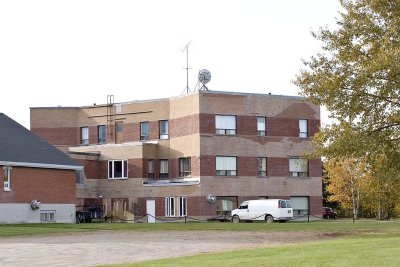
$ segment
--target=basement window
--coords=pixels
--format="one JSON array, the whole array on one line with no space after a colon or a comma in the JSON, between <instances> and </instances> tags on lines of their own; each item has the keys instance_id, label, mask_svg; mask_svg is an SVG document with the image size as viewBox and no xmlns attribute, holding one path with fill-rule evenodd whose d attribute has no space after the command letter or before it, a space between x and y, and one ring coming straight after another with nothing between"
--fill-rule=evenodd
<instances>
[{"instance_id":1,"label":"basement window","mask_svg":"<svg viewBox=\"0 0 400 267\"><path fill-rule=\"evenodd\" d=\"M128 178L128 167L127 160L111 160L109 161L108 162L108 179L123 179Z\"/></svg>"},{"instance_id":2,"label":"basement window","mask_svg":"<svg viewBox=\"0 0 400 267\"><path fill-rule=\"evenodd\" d=\"M45 211L41 211L40 216L40 221L43 222L55 222L55 215L56 211L54 210L43 210Z\"/></svg>"}]
</instances>

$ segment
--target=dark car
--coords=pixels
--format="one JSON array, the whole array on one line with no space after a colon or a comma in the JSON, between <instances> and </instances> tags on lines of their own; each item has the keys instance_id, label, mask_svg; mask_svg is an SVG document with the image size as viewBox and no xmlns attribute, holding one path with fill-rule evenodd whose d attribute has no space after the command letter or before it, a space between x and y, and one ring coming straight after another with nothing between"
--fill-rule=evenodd
<instances>
[{"instance_id":1,"label":"dark car","mask_svg":"<svg viewBox=\"0 0 400 267\"><path fill-rule=\"evenodd\" d=\"M330 208L328 207L323 207L322 214L324 219L336 219L337 215L337 213Z\"/></svg>"}]
</instances>

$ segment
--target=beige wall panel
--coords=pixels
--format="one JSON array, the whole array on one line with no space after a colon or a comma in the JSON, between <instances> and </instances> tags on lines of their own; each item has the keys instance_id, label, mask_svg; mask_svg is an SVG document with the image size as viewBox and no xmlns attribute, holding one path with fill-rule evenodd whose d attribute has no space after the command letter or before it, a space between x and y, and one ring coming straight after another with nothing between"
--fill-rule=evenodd
<instances>
[{"instance_id":1,"label":"beige wall panel","mask_svg":"<svg viewBox=\"0 0 400 267\"><path fill-rule=\"evenodd\" d=\"M31 108L30 113L30 128L47 128L68 127L76 127L78 123L78 108Z\"/></svg>"},{"instance_id":2,"label":"beige wall panel","mask_svg":"<svg viewBox=\"0 0 400 267\"><path fill-rule=\"evenodd\" d=\"M237 137L225 136L201 136L201 151L202 155L227 155L249 157L263 156L272 157L286 157L292 155L294 156L301 155L308 151L311 151L312 147L310 142L306 142L304 141L300 143L294 142L297 138L282 138L280 142L267 142L263 144L250 139Z\"/></svg>"},{"instance_id":3,"label":"beige wall panel","mask_svg":"<svg viewBox=\"0 0 400 267\"><path fill-rule=\"evenodd\" d=\"M196 135L181 136L183 137L176 138L172 138L170 141L171 155L176 158L178 157L194 155L200 155L200 139L199 135L195 134Z\"/></svg>"},{"instance_id":4,"label":"beige wall panel","mask_svg":"<svg viewBox=\"0 0 400 267\"><path fill-rule=\"evenodd\" d=\"M103 180L99 180L100 194L105 198L120 198L143 197L147 197L149 198L154 197L177 196L198 196L200 193L200 185L182 186L173 186L151 187L142 185L142 179L111 180Z\"/></svg>"},{"instance_id":5,"label":"beige wall panel","mask_svg":"<svg viewBox=\"0 0 400 267\"><path fill-rule=\"evenodd\" d=\"M299 196L321 196L321 178L293 178L271 177L267 178L247 177L201 177L201 183L202 195L213 194L217 196L239 196L237 195L246 196L292 196L290 195Z\"/></svg>"},{"instance_id":6,"label":"beige wall panel","mask_svg":"<svg viewBox=\"0 0 400 267\"><path fill-rule=\"evenodd\" d=\"M176 97L172 98L171 99L170 119L173 119L182 117L199 113L199 92L195 92L189 94Z\"/></svg>"},{"instance_id":7,"label":"beige wall panel","mask_svg":"<svg viewBox=\"0 0 400 267\"><path fill-rule=\"evenodd\" d=\"M100 160L117 159L124 159L143 158L143 148L142 143L138 142L133 143L117 144L96 145L90 146L70 147L70 152L101 152Z\"/></svg>"},{"instance_id":8,"label":"beige wall panel","mask_svg":"<svg viewBox=\"0 0 400 267\"><path fill-rule=\"evenodd\" d=\"M146 121L169 120L169 112L170 104L169 99L156 99L154 100L149 100L129 102L119 103L119 108L116 109L116 119L121 118L125 118L124 122L127 123L138 122L142 121ZM138 114L131 114L136 113Z\"/></svg>"},{"instance_id":9,"label":"beige wall panel","mask_svg":"<svg viewBox=\"0 0 400 267\"><path fill-rule=\"evenodd\" d=\"M305 102L304 98L256 94L254 95L240 93L236 94L226 94L218 92L201 92L200 107L200 113L217 114L232 114L233 110L235 115L243 115L252 116L256 115L263 116L279 116L288 117L292 116L299 117L314 117L316 120L320 115L319 107L309 102ZM293 109L292 115L290 113L291 107L293 104L302 106L301 110L301 114L297 114L299 109ZM235 110L231 108L235 106Z\"/></svg>"}]
</instances>

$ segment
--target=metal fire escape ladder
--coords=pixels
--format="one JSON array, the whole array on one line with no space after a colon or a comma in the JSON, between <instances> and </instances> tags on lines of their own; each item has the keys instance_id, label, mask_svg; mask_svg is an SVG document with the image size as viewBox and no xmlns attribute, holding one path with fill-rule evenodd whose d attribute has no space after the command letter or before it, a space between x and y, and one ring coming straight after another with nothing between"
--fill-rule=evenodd
<instances>
[{"instance_id":1,"label":"metal fire escape ladder","mask_svg":"<svg viewBox=\"0 0 400 267\"><path fill-rule=\"evenodd\" d=\"M107 95L107 140L108 140L115 143L116 139L115 141L115 120L116 114L114 102L114 95Z\"/></svg>"}]
</instances>

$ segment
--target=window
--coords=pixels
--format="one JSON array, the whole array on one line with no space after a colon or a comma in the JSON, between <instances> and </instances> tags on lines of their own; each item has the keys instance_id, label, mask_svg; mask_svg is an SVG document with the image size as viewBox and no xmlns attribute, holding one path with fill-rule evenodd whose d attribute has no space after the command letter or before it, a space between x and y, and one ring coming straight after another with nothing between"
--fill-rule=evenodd
<instances>
[{"instance_id":1,"label":"window","mask_svg":"<svg viewBox=\"0 0 400 267\"><path fill-rule=\"evenodd\" d=\"M215 120L216 134L227 135L235 135L236 133L236 116L232 115L216 115L215 118Z\"/></svg>"},{"instance_id":2,"label":"window","mask_svg":"<svg viewBox=\"0 0 400 267\"><path fill-rule=\"evenodd\" d=\"M140 125L140 140L148 140L149 138L149 122L141 122Z\"/></svg>"},{"instance_id":3,"label":"window","mask_svg":"<svg viewBox=\"0 0 400 267\"><path fill-rule=\"evenodd\" d=\"M235 176L237 175L236 162L236 157L228 156L217 156L216 159L216 175L219 176Z\"/></svg>"},{"instance_id":4,"label":"window","mask_svg":"<svg viewBox=\"0 0 400 267\"><path fill-rule=\"evenodd\" d=\"M168 121L166 120L160 120L159 123L160 134L159 135L159 139L167 139L169 138Z\"/></svg>"},{"instance_id":5,"label":"window","mask_svg":"<svg viewBox=\"0 0 400 267\"><path fill-rule=\"evenodd\" d=\"M13 169L9 166L5 166L3 167L4 175L4 191L10 191L11 187L10 189L10 179L11 169Z\"/></svg>"},{"instance_id":6,"label":"window","mask_svg":"<svg viewBox=\"0 0 400 267\"><path fill-rule=\"evenodd\" d=\"M154 167L153 169L154 160L148 160L148 176L146 177L150 178L154 178Z\"/></svg>"},{"instance_id":7,"label":"window","mask_svg":"<svg viewBox=\"0 0 400 267\"><path fill-rule=\"evenodd\" d=\"M267 176L267 158L263 157L259 157L261 158L258 158L258 176Z\"/></svg>"},{"instance_id":8,"label":"window","mask_svg":"<svg viewBox=\"0 0 400 267\"><path fill-rule=\"evenodd\" d=\"M104 125L99 125L98 128L98 142L99 144L103 144L106 143L106 126Z\"/></svg>"},{"instance_id":9,"label":"window","mask_svg":"<svg viewBox=\"0 0 400 267\"><path fill-rule=\"evenodd\" d=\"M294 158L290 158L289 161L289 168L290 176L293 177L308 177L308 162L306 159Z\"/></svg>"},{"instance_id":10,"label":"window","mask_svg":"<svg viewBox=\"0 0 400 267\"><path fill-rule=\"evenodd\" d=\"M257 117L257 135L260 136L265 136L266 134L266 118L264 117Z\"/></svg>"},{"instance_id":11,"label":"window","mask_svg":"<svg viewBox=\"0 0 400 267\"><path fill-rule=\"evenodd\" d=\"M290 200L293 210L293 215L304 215L308 214L309 208L309 199L307 196L303 197L297 196L292 196L291 195Z\"/></svg>"},{"instance_id":12,"label":"window","mask_svg":"<svg viewBox=\"0 0 400 267\"><path fill-rule=\"evenodd\" d=\"M165 216L170 217L171 217L175 216L175 198L173 197L166 197L165 200Z\"/></svg>"},{"instance_id":13,"label":"window","mask_svg":"<svg viewBox=\"0 0 400 267\"><path fill-rule=\"evenodd\" d=\"M116 179L127 178L128 176L128 171L127 160L112 160L108 162L108 178L111 179Z\"/></svg>"},{"instance_id":14,"label":"window","mask_svg":"<svg viewBox=\"0 0 400 267\"><path fill-rule=\"evenodd\" d=\"M191 158L189 157L185 157L187 158L180 158L179 161L179 177L190 177L191 175Z\"/></svg>"},{"instance_id":15,"label":"window","mask_svg":"<svg viewBox=\"0 0 400 267\"><path fill-rule=\"evenodd\" d=\"M116 132L118 133L122 133L124 129L124 125L122 121L117 121L115 125L116 125Z\"/></svg>"},{"instance_id":16,"label":"window","mask_svg":"<svg viewBox=\"0 0 400 267\"><path fill-rule=\"evenodd\" d=\"M84 184L84 181L85 175L83 170L76 170L75 173L76 180L76 184Z\"/></svg>"},{"instance_id":17,"label":"window","mask_svg":"<svg viewBox=\"0 0 400 267\"><path fill-rule=\"evenodd\" d=\"M56 211L54 210L49 210L47 211L41 211L40 216L40 221L43 222L55 222L55 215Z\"/></svg>"},{"instance_id":18,"label":"window","mask_svg":"<svg viewBox=\"0 0 400 267\"><path fill-rule=\"evenodd\" d=\"M164 160L160 160L160 178L167 178L169 177L168 164L168 160L162 159Z\"/></svg>"},{"instance_id":19,"label":"window","mask_svg":"<svg viewBox=\"0 0 400 267\"><path fill-rule=\"evenodd\" d=\"M89 128L87 127L81 127L81 144L86 145L90 144L89 143Z\"/></svg>"},{"instance_id":20,"label":"window","mask_svg":"<svg viewBox=\"0 0 400 267\"><path fill-rule=\"evenodd\" d=\"M185 197L178 197L178 216L187 216L187 198Z\"/></svg>"},{"instance_id":21,"label":"window","mask_svg":"<svg viewBox=\"0 0 400 267\"><path fill-rule=\"evenodd\" d=\"M165 200L165 216L168 217L174 217L175 215L180 217L185 216L187 216L187 197L166 197ZM177 212L175 214L175 207ZM177 207L174 206L177 205Z\"/></svg>"},{"instance_id":22,"label":"window","mask_svg":"<svg viewBox=\"0 0 400 267\"><path fill-rule=\"evenodd\" d=\"M303 138L307 138L308 136L308 120L306 119L300 119L299 122L299 137Z\"/></svg>"}]
</instances>

